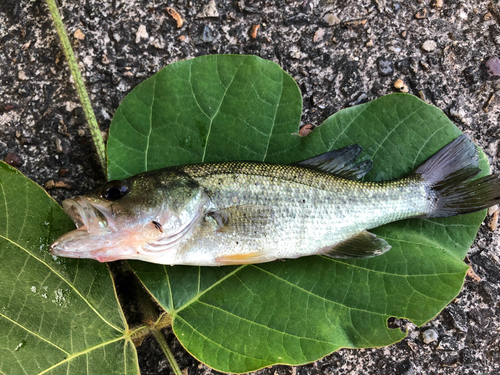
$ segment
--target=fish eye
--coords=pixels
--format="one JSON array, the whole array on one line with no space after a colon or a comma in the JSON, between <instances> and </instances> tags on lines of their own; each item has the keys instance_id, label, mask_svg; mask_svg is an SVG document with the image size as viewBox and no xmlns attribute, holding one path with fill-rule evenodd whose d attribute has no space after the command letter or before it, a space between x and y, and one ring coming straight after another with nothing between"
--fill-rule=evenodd
<instances>
[{"instance_id":1,"label":"fish eye","mask_svg":"<svg viewBox=\"0 0 500 375\"><path fill-rule=\"evenodd\" d=\"M115 181L110 181L106 183L102 189L102 194L101 192L103 198L109 201L115 201L124 197L128 194L130 190L128 185L125 180L113 180Z\"/></svg>"}]
</instances>

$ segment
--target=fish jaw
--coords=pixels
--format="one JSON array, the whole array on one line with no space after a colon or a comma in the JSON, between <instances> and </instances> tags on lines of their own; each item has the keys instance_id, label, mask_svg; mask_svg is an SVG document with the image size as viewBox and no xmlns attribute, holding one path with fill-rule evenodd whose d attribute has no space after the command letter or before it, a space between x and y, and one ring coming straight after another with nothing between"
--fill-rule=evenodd
<instances>
[{"instance_id":1,"label":"fish jaw","mask_svg":"<svg viewBox=\"0 0 500 375\"><path fill-rule=\"evenodd\" d=\"M92 259L102 262L109 262L119 260L139 260L153 263L170 264L177 264L176 257L179 244L169 245L167 249L156 249L159 251L152 251L150 246L152 235L148 235L142 232L128 231L113 232L109 231L99 234L91 233L87 232L85 227L80 228L67 233L56 240L51 246L50 251L52 255L71 258L86 259Z\"/></svg>"},{"instance_id":2,"label":"fish jaw","mask_svg":"<svg viewBox=\"0 0 500 375\"><path fill-rule=\"evenodd\" d=\"M76 258L94 259L102 262L106 262L123 259L129 259L135 253L133 248L117 245L126 233L119 233L117 230L117 224L111 208L90 198L81 196L74 199L66 199L62 204L65 211L75 223L77 229L69 232L60 237L50 246L50 254L63 257Z\"/></svg>"},{"instance_id":3,"label":"fish jaw","mask_svg":"<svg viewBox=\"0 0 500 375\"><path fill-rule=\"evenodd\" d=\"M51 254L58 256L74 258L86 258L95 259L101 262L116 260L120 259L116 254L113 247L114 233L116 229L116 222L111 209L95 202L88 198L81 196L74 199L65 199L62 204L65 211L75 223L77 229L69 232L58 238L51 246L50 250Z\"/></svg>"},{"instance_id":4,"label":"fish jaw","mask_svg":"<svg viewBox=\"0 0 500 375\"><path fill-rule=\"evenodd\" d=\"M100 262L108 262L123 259L129 259L134 253L133 248L128 249L123 247L118 248L112 243L115 236L109 235L112 233L103 233L99 235L89 233L84 226L67 233L57 239L51 246L50 252L53 255L64 257L84 259L94 259Z\"/></svg>"}]
</instances>

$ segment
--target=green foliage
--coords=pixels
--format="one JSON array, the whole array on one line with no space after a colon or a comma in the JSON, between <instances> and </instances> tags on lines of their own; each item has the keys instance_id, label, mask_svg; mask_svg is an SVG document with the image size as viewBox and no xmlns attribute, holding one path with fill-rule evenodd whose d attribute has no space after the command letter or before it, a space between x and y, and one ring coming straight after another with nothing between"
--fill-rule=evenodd
<instances>
[{"instance_id":1,"label":"green foliage","mask_svg":"<svg viewBox=\"0 0 500 375\"><path fill-rule=\"evenodd\" d=\"M277 363L300 364L313 361L341 347L358 348L389 345L405 337L401 331L387 328L388 317L407 318L420 325L434 317L459 293L467 268L462 261L484 216L482 212L448 219L413 219L387 225L374 231L392 245L392 250L382 256L367 260L334 260L317 256L258 265L212 268L169 266L132 262L132 266L148 289L173 318L174 332L190 353L213 368L228 372L246 372ZM366 104L338 112L305 138L297 135L301 109L300 92L292 79L274 63L249 56L206 56L170 65L140 85L127 96L115 115L108 139L109 179L120 179L136 173L173 165L207 161L234 160L257 160L281 163L295 162L354 143L362 145L364 149L361 159L372 158L375 166L365 179L386 180L403 176L460 134L459 129L452 124L441 111L409 95L390 95Z\"/></svg>"},{"instance_id":2,"label":"green foliage","mask_svg":"<svg viewBox=\"0 0 500 375\"><path fill-rule=\"evenodd\" d=\"M128 329L116 297L112 280L106 265L94 261L54 258L48 252L48 247L57 237L75 227L60 207L44 190L7 164L0 161L0 374L34 374L38 373L65 374L139 374L137 355L128 334Z\"/></svg>"},{"instance_id":3,"label":"green foliage","mask_svg":"<svg viewBox=\"0 0 500 375\"><path fill-rule=\"evenodd\" d=\"M109 179L118 179L145 171L173 165L224 160L261 160L275 150L270 140L290 136L286 133L290 128L297 132L301 113L301 95L294 80L274 63L252 56L231 56L216 55L202 57L170 65L139 85L125 98L114 116L108 141Z\"/></svg>"}]
</instances>

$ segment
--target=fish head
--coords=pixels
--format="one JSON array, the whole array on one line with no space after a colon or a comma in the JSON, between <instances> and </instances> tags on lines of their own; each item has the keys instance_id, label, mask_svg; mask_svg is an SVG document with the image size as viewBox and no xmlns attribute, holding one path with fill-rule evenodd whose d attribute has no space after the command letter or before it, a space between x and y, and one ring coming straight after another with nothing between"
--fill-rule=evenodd
<instances>
[{"instance_id":1,"label":"fish head","mask_svg":"<svg viewBox=\"0 0 500 375\"><path fill-rule=\"evenodd\" d=\"M184 175L172 172L149 172L123 180L109 181L93 193L63 201L63 208L75 223L77 229L63 235L51 245L51 253L56 256L93 259L103 262L125 259L135 259L158 263L173 263L176 248L195 228L210 200L204 190L195 181Z\"/></svg>"}]
</instances>

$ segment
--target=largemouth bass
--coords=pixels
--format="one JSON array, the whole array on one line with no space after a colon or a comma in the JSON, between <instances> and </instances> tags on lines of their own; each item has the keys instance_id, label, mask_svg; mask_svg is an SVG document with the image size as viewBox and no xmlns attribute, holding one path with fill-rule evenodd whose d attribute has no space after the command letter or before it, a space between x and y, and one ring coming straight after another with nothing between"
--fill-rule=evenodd
<instances>
[{"instance_id":1,"label":"largemouth bass","mask_svg":"<svg viewBox=\"0 0 500 375\"><path fill-rule=\"evenodd\" d=\"M390 249L390 244L366 230L397 220L418 217L445 217L477 211L500 202L500 179L496 174L472 180L480 172L476 146L463 135L442 149L405 178L382 182L358 182L371 168L371 161L355 163L362 147L354 145L292 165L282 165L254 162L222 162L177 166L140 174L121 181L110 181L94 193L63 201L63 207L79 228L60 237L51 247L52 254L65 257L90 258L103 262L125 259L136 259L155 263L212 266L267 262L280 259L320 254L330 257L351 258L366 258L381 255Z\"/></svg>"}]
</instances>

